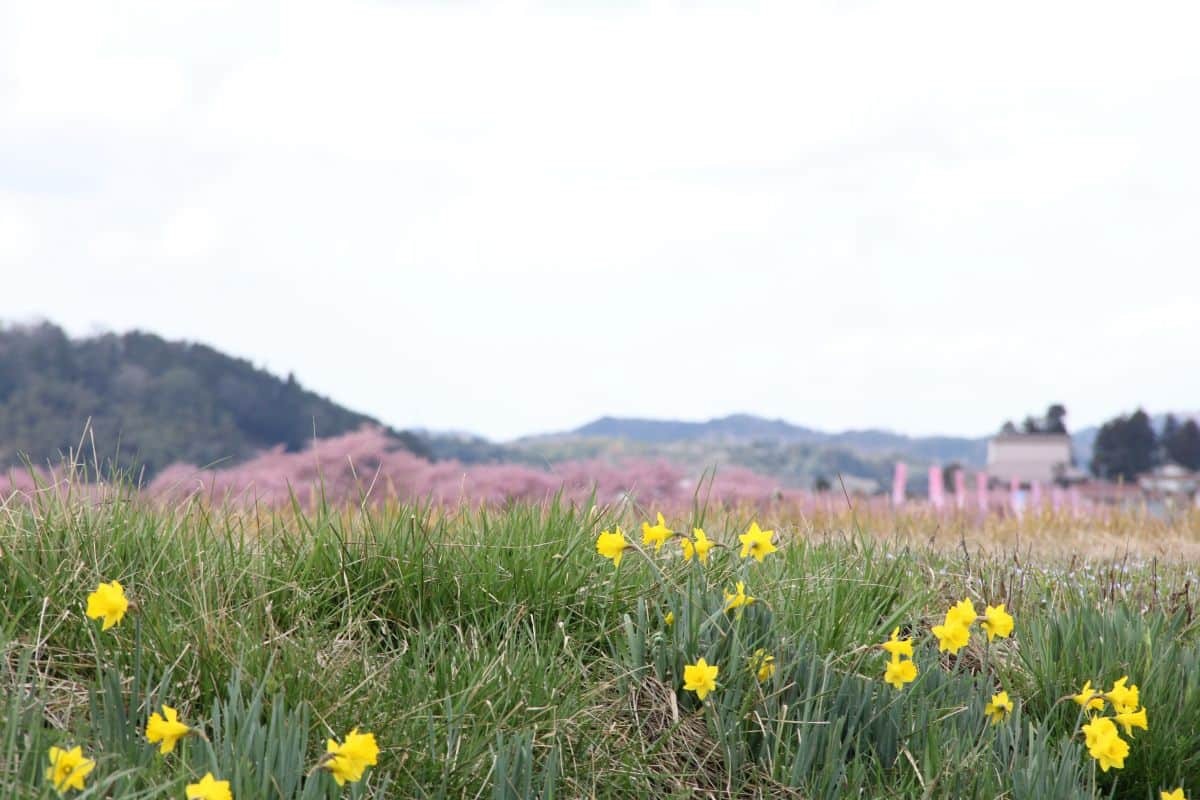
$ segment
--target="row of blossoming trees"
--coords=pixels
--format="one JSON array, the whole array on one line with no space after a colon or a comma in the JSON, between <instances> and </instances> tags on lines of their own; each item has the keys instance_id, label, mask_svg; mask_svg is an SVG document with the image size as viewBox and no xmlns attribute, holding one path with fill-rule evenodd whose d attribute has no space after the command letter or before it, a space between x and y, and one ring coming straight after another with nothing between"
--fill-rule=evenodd
<instances>
[{"instance_id":1,"label":"row of blossoming trees","mask_svg":"<svg viewBox=\"0 0 1200 800\"><path fill-rule=\"evenodd\" d=\"M367 428L351 434L316 441L306 450L288 453L280 446L240 464L212 469L177 463L161 471L144 489L150 496L174 501L194 495L277 506L289 504L294 496L306 505L320 494L332 502L357 502L366 497L380 503L387 498L496 505L515 500L539 502L560 493L567 499L583 503L594 493L604 503L630 496L675 508L690 503L702 480L665 460L635 459L614 463L601 460L565 461L543 468L514 464L464 464L451 460L431 462L399 448L379 430ZM780 498L801 499L806 493L780 489L778 481L739 467L724 467L706 476L701 489L714 500L731 503L768 501ZM13 470L0 474L0 497L15 491L30 493L41 487L67 481L64 470Z\"/></svg>"},{"instance_id":2,"label":"row of blossoming trees","mask_svg":"<svg viewBox=\"0 0 1200 800\"><path fill-rule=\"evenodd\" d=\"M836 481L831 492L815 492L785 487L776 479L742 467L724 466L698 475L664 460L630 459L617 463L601 460L565 461L542 468L516 464L463 464L453 460L430 462L398 447L378 429L366 428L354 433L316 441L304 451L289 453L278 447L241 464L211 469L176 463L159 473L145 489L150 496L173 501L195 495L277 506L288 504L295 496L305 505L321 494L332 502L388 499L425 500L454 504L465 502L496 505L515 500L540 502L561 492L569 500L584 502L593 492L602 503L629 497L667 509L689 506L697 494L719 503L786 503L811 512L844 510L847 501ZM891 494L855 499L855 506L877 512L898 509L1012 514L1045 507L1082 514L1092 508L1077 492L1033 485L1027 492L1017 487L991 488L983 472L969 488L959 471L956 492L944 492L940 467L930 467L929 498L912 498L906 493L908 469L899 462ZM62 470L11 470L0 478L0 497L15 491L32 492L65 479Z\"/></svg>"}]
</instances>

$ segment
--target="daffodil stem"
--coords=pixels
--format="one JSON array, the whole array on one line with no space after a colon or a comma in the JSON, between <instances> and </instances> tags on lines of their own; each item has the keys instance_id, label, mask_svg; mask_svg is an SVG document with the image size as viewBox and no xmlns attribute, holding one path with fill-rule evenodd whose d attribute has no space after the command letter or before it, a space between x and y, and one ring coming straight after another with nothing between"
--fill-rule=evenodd
<instances>
[{"instance_id":1,"label":"daffodil stem","mask_svg":"<svg viewBox=\"0 0 1200 800\"><path fill-rule=\"evenodd\" d=\"M644 549L631 539L626 544L627 548L631 548L642 556L645 561L649 564L656 574L660 585L664 589L669 588L678 591L678 587L671 584L659 565L646 553Z\"/></svg>"},{"instance_id":2,"label":"daffodil stem","mask_svg":"<svg viewBox=\"0 0 1200 800\"><path fill-rule=\"evenodd\" d=\"M323 754L308 772L305 777L310 777L316 773L317 771L331 762L335 756L331 753L328 752Z\"/></svg>"},{"instance_id":3,"label":"daffodil stem","mask_svg":"<svg viewBox=\"0 0 1200 800\"><path fill-rule=\"evenodd\" d=\"M141 666L142 650L142 623L140 614L134 614L134 665L132 681L132 691L130 701L130 711L135 714L139 711L137 707L140 697Z\"/></svg>"}]
</instances>

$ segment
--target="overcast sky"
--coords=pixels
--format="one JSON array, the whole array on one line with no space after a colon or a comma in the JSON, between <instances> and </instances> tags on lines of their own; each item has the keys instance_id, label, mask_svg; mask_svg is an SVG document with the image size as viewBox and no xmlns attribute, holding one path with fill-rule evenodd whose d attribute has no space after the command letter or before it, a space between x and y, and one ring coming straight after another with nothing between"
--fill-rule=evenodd
<instances>
[{"instance_id":1,"label":"overcast sky","mask_svg":"<svg viewBox=\"0 0 1200 800\"><path fill-rule=\"evenodd\" d=\"M912 433L980 434L1060 400L1080 427L1142 404L1152 410L1200 408L1200 7L1193 3L601 3L248 3L242 2L0 3L0 320L52 319L75 334L136 328L210 344L278 372L392 425L469 430L500 438L574 426L602 414L698 419L743 410L828 429L880 426Z\"/></svg>"}]
</instances>

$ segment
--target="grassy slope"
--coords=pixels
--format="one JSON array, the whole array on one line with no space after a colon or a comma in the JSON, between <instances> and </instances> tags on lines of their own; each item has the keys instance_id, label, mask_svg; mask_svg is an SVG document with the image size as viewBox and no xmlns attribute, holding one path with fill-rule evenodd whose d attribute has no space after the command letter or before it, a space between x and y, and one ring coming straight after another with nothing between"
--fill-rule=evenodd
<instances>
[{"instance_id":1,"label":"grassy slope","mask_svg":"<svg viewBox=\"0 0 1200 800\"><path fill-rule=\"evenodd\" d=\"M857 534L780 524L781 550L758 567L718 551L706 573L663 557L660 573L631 552L617 572L593 550L596 533L618 522L633 528L635 514L519 506L504 511L443 514L426 509L212 512L199 506L155 511L115 496L100 504L43 497L33 508L14 501L0 512L0 711L7 723L0 745L0 797L52 796L39 779L50 743L79 743L100 762L91 782L112 797L181 797L183 782L209 768L235 776L235 798L278 796L254 783L261 769L237 761L236 751L207 760L198 742L165 761L126 731L145 720L141 695L176 706L187 721L207 721L214 705L248 731L261 713L238 705L257 687L299 716L289 726L305 769L317 759L324 740L355 727L376 732L384 753L353 796L524 797L553 785L560 797L690 796L697 786L714 794L781 795L790 784L801 797L941 797L1046 796L1047 786L1076 787L1081 798L1109 791L1119 773L1116 796L1140 798L1182 782L1200 796L1200 645L1193 617L1195 574L1185 564L1064 562L895 545ZM1089 678L1109 682L1127 672L1141 686L1152 729L1137 734L1125 771L1091 776L1091 762L1069 735L1078 721L1074 705L1054 702ZM939 659L927 630L961 596L1007 604L1018 620L1015 642L987 650L977 640L956 665ZM916 632L922 679L899 694L880 682L885 657L874 648L896 624ZM107 634L83 617L84 598L97 582L116 578L125 585L140 609ZM706 717L689 694L671 692L683 663L699 651L726 664ZM762 688L731 665L760 643L778 655L777 675ZM720 614L720 588L741 575L761 601L736 621ZM981 706L995 684L1019 699L1019 716L997 729L985 724ZM750 519L745 513L709 511L702 521L712 537L732 542ZM97 660L127 679L101 692ZM721 637L703 627L704 609L715 612ZM336 796L326 779L303 797ZM130 684L135 650L146 680ZM680 611L673 629L661 623L668 609ZM238 702L223 701L239 674Z\"/></svg>"}]
</instances>

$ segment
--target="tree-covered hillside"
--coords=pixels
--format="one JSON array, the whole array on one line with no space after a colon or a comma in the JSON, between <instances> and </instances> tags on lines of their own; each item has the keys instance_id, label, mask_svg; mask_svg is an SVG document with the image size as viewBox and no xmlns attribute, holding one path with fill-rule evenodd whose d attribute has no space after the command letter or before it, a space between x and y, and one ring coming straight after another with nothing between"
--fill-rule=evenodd
<instances>
[{"instance_id":1,"label":"tree-covered hillside","mask_svg":"<svg viewBox=\"0 0 1200 800\"><path fill-rule=\"evenodd\" d=\"M115 458L120 466L144 471L147 476L177 460L199 465L243 459L266 447L281 445L297 451L316 435L334 436L377 421L346 409L301 387L291 375L285 380L204 345L169 341L148 333L108 334L73 340L54 324L42 325L0 328L0 465L18 465L26 456L35 463L54 461L69 450L77 449L89 418L92 429L81 456L91 462L90 441L94 440L100 464ZM421 441L410 433L396 432L397 445L428 456Z\"/></svg>"},{"instance_id":2,"label":"tree-covered hillside","mask_svg":"<svg viewBox=\"0 0 1200 800\"><path fill-rule=\"evenodd\" d=\"M771 442L783 447L793 445L838 448L872 460L881 457L899 458L916 462L948 463L954 462L981 467L986 460L987 437L909 436L879 429L851 430L832 433L792 424L781 419L769 419L748 414L735 414L702 422L608 417L599 418L570 432L529 437L516 443L522 446L542 447L543 440L616 439L651 445L670 445L695 441L754 442Z\"/></svg>"}]
</instances>

